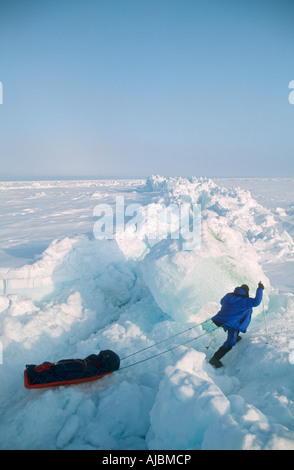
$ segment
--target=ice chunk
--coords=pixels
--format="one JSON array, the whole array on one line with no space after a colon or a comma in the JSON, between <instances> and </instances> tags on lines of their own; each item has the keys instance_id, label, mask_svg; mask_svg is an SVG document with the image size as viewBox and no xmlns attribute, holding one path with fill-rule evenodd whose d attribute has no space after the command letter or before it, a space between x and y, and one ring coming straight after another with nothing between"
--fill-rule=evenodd
<instances>
[{"instance_id":1,"label":"ice chunk","mask_svg":"<svg viewBox=\"0 0 294 470\"><path fill-rule=\"evenodd\" d=\"M158 394L150 416L151 428L148 437L148 445L149 449L164 449L171 450L199 448L206 430L210 426L222 416L228 412L230 408L229 402L217 386L208 379L176 368L172 374L167 376L162 380Z\"/></svg>"}]
</instances>

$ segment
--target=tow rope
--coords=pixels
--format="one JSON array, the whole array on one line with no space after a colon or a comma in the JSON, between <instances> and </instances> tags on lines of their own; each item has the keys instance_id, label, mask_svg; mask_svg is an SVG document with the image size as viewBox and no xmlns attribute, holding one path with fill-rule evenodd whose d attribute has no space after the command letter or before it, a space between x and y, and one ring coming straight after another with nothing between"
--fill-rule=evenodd
<instances>
[{"instance_id":1,"label":"tow rope","mask_svg":"<svg viewBox=\"0 0 294 470\"><path fill-rule=\"evenodd\" d=\"M186 341L174 346L159 353L157 353L151 356L125 366L119 368L119 370L123 370L144 362L148 361L156 357L158 357L169 352L194 341L218 329L220 327L215 327L204 333ZM201 323L188 328L180 332L169 337L159 341L149 346L128 355L121 359L121 362L126 359L134 356L140 353L156 346L171 339L179 336L191 330L201 326L210 321L210 319Z\"/></svg>"}]
</instances>

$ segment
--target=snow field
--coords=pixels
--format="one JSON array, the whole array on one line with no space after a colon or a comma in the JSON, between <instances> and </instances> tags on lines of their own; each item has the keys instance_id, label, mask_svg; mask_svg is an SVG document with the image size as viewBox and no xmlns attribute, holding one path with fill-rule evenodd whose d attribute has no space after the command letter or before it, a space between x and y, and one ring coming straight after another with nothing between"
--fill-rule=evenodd
<instances>
[{"instance_id":1,"label":"snow field","mask_svg":"<svg viewBox=\"0 0 294 470\"><path fill-rule=\"evenodd\" d=\"M0 449L186 449L294 449L294 441L291 343L294 339L294 300L291 273L293 246L290 201L279 201L279 210L259 203L247 190L229 187L204 178L193 179L153 177L146 181L110 182L68 182L0 183L2 200L12 201L15 227L2 233L3 261L0 268L0 320L2 352L0 406ZM113 240L96 240L90 228L94 226L93 208L98 202L113 204L116 193L124 194L127 202L140 202L152 217L160 204L179 204L183 201L201 205L201 245L198 250L183 251L178 240L168 239L151 241L145 238L129 238L118 233ZM30 392L23 387L24 364L86 356L104 349L113 349L122 358L163 340L168 340L121 362L121 370L94 383ZM223 370L215 370L206 362L225 339L222 329L210 334L211 324L196 327L218 312L220 298L242 282L249 284L252 296L260 279L266 286L264 304L255 310L251 326L241 342L225 357ZM199 339L142 363L134 364L200 335ZM31 206L31 233L28 221L22 231L25 205ZM46 222L36 235L38 213ZM281 275L286 265L286 274L279 277L271 276L277 265ZM268 345L264 325L263 308L268 322ZM7 210L2 216L8 223L13 217ZM167 339L190 327L194 328L175 338ZM84 224L76 225L76 214L84 219ZM20 232L27 237L20 241Z\"/></svg>"}]
</instances>

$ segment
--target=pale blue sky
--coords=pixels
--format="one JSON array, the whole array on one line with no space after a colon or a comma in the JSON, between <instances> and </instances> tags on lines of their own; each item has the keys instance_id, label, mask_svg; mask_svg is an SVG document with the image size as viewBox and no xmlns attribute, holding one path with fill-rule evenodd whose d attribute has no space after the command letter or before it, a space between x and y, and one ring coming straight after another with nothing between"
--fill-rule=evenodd
<instances>
[{"instance_id":1,"label":"pale blue sky","mask_svg":"<svg viewBox=\"0 0 294 470\"><path fill-rule=\"evenodd\" d=\"M3 103L0 107L0 178L12 177L144 177L152 174L192 176L294 176L294 106L289 103L289 82L294 79L294 2L290 0L24 0L6 1L0 0L0 80L3 85Z\"/></svg>"}]
</instances>

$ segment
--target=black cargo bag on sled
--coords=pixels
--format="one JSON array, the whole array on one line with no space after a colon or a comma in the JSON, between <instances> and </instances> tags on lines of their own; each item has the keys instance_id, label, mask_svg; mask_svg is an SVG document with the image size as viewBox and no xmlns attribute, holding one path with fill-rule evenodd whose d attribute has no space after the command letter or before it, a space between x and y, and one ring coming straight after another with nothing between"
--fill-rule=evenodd
<instances>
[{"instance_id":1,"label":"black cargo bag on sled","mask_svg":"<svg viewBox=\"0 0 294 470\"><path fill-rule=\"evenodd\" d=\"M56 363L45 362L39 365L29 364L24 372L24 384L27 389L32 389L83 383L100 379L105 376L119 369L120 365L120 359L117 354L110 350L104 350L97 355L93 354L83 359L72 359L62 360Z\"/></svg>"}]
</instances>

